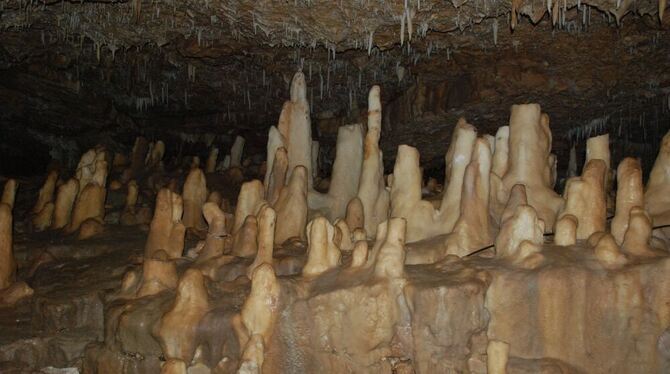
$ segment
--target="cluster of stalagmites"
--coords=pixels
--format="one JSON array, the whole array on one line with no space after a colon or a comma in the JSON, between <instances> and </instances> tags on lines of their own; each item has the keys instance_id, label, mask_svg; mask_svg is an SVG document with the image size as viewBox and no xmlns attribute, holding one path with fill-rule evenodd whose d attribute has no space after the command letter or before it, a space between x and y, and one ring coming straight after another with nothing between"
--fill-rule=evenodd
<instances>
[{"instance_id":1,"label":"cluster of stalagmites","mask_svg":"<svg viewBox=\"0 0 670 374\"><path fill-rule=\"evenodd\" d=\"M316 146L313 140L303 74L297 72L291 86L290 100L285 103L277 126L270 128L264 178L242 183L233 213L219 192L207 190L207 175L227 170L229 178L241 182L243 138L237 138L230 155L217 165L218 149L212 148L204 172L195 158L185 169L186 178L180 192L176 180L163 177L164 144L137 140L130 157L115 156L112 167L122 167L119 178L107 184L109 153L96 148L83 155L74 177L62 182L55 171L49 174L32 212L34 230L60 229L85 239L104 230L106 188L128 191L119 222L126 225L149 223L142 268L128 271L115 297L130 304L164 295L173 295L155 325L149 327L164 356L163 373L185 373L189 370L250 373L277 371L263 365L272 354L274 336L286 296L279 275L286 275L289 282L319 283L334 279L387 284L393 295L402 295L406 264L450 264L456 259L489 248L498 262L520 269L536 269L545 263L548 251L584 250L605 270L614 270L649 258L667 255L670 230L652 228L670 224L670 134L666 136L645 190L639 160L625 157L614 174L611 170L607 135L588 140L586 161L581 175L568 180L562 197L553 190L556 179L556 157L550 153L552 140L548 117L537 104L513 105L509 125L500 128L494 136L478 136L476 128L462 119L456 124L445 159L444 189L434 179L424 185L418 150L408 145L399 145L392 175L384 175L379 141L381 132L380 87L370 89L367 127L357 124L339 128L335 160L327 192L314 189ZM198 326L213 313L212 283L225 281L243 287L250 282L248 296L230 319L238 345L237 350L225 348L218 363L205 365ZM11 208L15 186L8 182L0 209L0 288L7 294L28 293L26 284L15 283L11 246ZM491 338L486 350L489 373L504 373L511 345ZM155 206L152 218L147 206L138 207L141 175L147 182L144 187L155 192ZM608 224L606 199L615 179L617 187L614 218ZM116 310L107 325L124 324L133 308L129 306ZM185 236L193 231L203 240L185 252Z\"/></svg>"}]
</instances>

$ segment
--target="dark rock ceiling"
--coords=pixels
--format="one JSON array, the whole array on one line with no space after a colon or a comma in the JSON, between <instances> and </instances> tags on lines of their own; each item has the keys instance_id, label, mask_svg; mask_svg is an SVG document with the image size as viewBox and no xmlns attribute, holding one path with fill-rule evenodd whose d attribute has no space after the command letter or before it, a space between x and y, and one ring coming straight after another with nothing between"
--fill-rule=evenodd
<instances>
[{"instance_id":1,"label":"dark rock ceiling","mask_svg":"<svg viewBox=\"0 0 670 374\"><path fill-rule=\"evenodd\" d=\"M598 120L624 140L622 154L652 143L668 125L668 95L670 91L670 20L659 21L659 10L666 2L621 0L617 1L414 1L213 1L62 1L2 0L0 4L0 145L6 171L8 162L29 152L37 164L50 157L39 154L38 148L53 157L64 157L99 142L129 146L135 133L174 142L208 138L228 145L235 134L247 136L249 152L263 152L266 129L276 121L292 75L299 68L306 73L315 130L328 150L338 126L364 116L368 88L374 84L381 84L385 106L384 148L387 162L392 161L397 144L408 143L418 147L428 167L439 168L455 120L463 115L483 132L492 132L506 122L511 103L538 101L551 116L555 150L560 156Z\"/></svg>"}]
</instances>

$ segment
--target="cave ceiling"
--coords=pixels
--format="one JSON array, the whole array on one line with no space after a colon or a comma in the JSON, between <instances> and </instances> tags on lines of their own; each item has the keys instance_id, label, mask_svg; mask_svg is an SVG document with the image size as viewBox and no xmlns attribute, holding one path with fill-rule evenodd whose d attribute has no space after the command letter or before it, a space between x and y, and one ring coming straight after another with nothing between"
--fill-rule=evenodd
<instances>
[{"instance_id":1,"label":"cave ceiling","mask_svg":"<svg viewBox=\"0 0 670 374\"><path fill-rule=\"evenodd\" d=\"M276 123L292 74L301 68L305 72L315 131L325 143L334 140L337 126L364 118L368 91L373 84L381 84L385 111L383 147L391 161L396 145L406 143L419 147L423 160L438 165L457 119L462 116L489 134L507 122L511 103L538 102L551 117L555 151L561 153L599 124L611 127L660 127L667 118L670 83L670 22L662 17L665 1L522 1L408 1L216 1L47 1L0 1L0 120L6 135L21 130L43 140L56 135L90 143L141 133L158 138L179 134L245 135L251 151L263 151L268 127Z\"/></svg>"}]
</instances>

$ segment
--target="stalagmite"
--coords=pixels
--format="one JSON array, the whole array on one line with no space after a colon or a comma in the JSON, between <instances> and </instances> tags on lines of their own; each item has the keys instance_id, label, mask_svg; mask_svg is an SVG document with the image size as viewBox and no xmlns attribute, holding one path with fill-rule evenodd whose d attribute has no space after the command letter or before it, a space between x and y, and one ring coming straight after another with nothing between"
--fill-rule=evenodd
<instances>
[{"instance_id":1,"label":"stalagmite","mask_svg":"<svg viewBox=\"0 0 670 374\"><path fill-rule=\"evenodd\" d=\"M364 136L362 127L358 125L339 126L336 147L336 155L332 170L330 187L327 194L322 194L311 190L308 196L310 209L319 210L331 221L344 217L347 205L352 198L356 196L359 186L359 182L363 157L363 140Z\"/></svg>"},{"instance_id":2,"label":"stalagmite","mask_svg":"<svg viewBox=\"0 0 670 374\"><path fill-rule=\"evenodd\" d=\"M79 194L74 204L70 222L64 230L68 233L76 232L80 227L82 223L88 219L94 219L104 223L106 189L96 182L89 182Z\"/></svg>"},{"instance_id":3,"label":"stalagmite","mask_svg":"<svg viewBox=\"0 0 670 374\"><path fill-rule=\"evenodd\" d=\"M264 348L269 343L273 328L278 318L278 310L281 293L281 289L271 264L261 264L253 273L251 291L244 304L240 313L240 317L243 329L241 338L238 336L243 353L243 360L242 367L257 367L259 372L263 365Z\"/></svg>"},{"instance_id":4,"label":"stalagmite","mask_svg":"<svg viewBox=\"0 0 670 374\"><path fill-rule=\"evenodd\" d=\"M353 245L351 233L348 226L345 221L341 219L337 219L334 223L335 231L336 229L335 238L335 244L340 250L345 251L350 251L353 249Z\"/></svg>"},{"instance_id":5,"label":"stalagmite","mask_svg":"<svg viewBox=\"0 0 670 374\"><path fill-rule=\"evenodd\" d=\"M4 203L0 203L0 290L4 290L10 286L15 282L17 266L13 252L13 221L11 205Z\"/></svg>"},{"instance_id":6,"label":"stalagmite","mask_svg":"<svg viewBox=\"0 0 670 374\"><path fill-rule=\"evenodd\" d=\"M389 192L386 190L383 172L383 168L382 153L379 147L379 140L381 133L381 111L380 90L379 86L373 86L369 92L368 101L368 126L366 135L364 141L364 157L361 172L360 182L357 195L361 202L363 207L364 217L364 227L369 237L374 237L377 229L377 225L387 219L390 200Z\"/></svg>"},{"instance_id":7,"label":"stalagmite","mask_svg":"<svg viewBox=\"0 0 670 374\"><path fill-rule=\"evenodd\" d=\"M95 218L89 218L84 220L80 226L79 231L77 237L78 240L85 240L99 235L104 232L104 227L103 223L99 220Z\"/></svg>"},{"instance_id":8,"label":"stalagmite","mask_svg":"<svg viewBox=\"0 0 670 374\"><path fill-rule=\"evenodd\" d=\"M258 248L257 240L258 234L258 221L255 215L247 215L243 222L242 226L236 231L233 237L232 254L239 257L250 258L254 257Z\"/></svg>"},{"instance_id":9,"label":"stalagmite","mask_svg":"<svg viewBox=\"0 0 670 374\"><path fill-rule=\"evenodd\" d=\"M58 188L58 191L56 197L52 224L51 225L51 229L63 229L70 221L72 209L76 198L78 194L79 184L76 179L72 178Z\"/></svg>"},{"instance_id":10,"label":"stalagmite","mask_svg":"<svg viewBox=\"0 0 670 374\"><path fill-rule=\"evenodd\" d=\"M288 168L289 177L298 165L307 168L308 184L308 188L311 189L313 184L312 173L311 147L312 143L310 113L309 106L306 97L306 85L305 78L302 72L298 72L293 77L290 88L290 101L285 102L277 127L283 138L284 146L287 150L289 163Z\"/></svg>"},{"instance_id":11,"label":"stalagmite","mask_svg":"<svg viewBox=\"0 0 670 374\"><path fill-rule=\"evenodd\" d=\"M213 202L208 202L203 205L203 214L208 225L208 231L205 243L204 248L197 258L198 263L206 260L223 255L225 244L225 240L227 236L226 227L226 220L224 212L220 209L219 205Z\"/></svg>"},{"instance_id":12,"label":"stalagmite","mask_svg":"<svg viewBox=\"0 0 670 374\"><path fill-rule=\"evenodd\" d=\"M266 194L266 199L273 207L279 198L280 192L285 188L286 176L288 172L288 157L286 149L283 147L279 147L276 151L273 160L272 168L268 182L265 184Z\"/></svg>"},{"instance_id":13,"label":"stalagmite","mask_svg":"<svg viewBox=\"0 0 670 374\"><path fill-rule=\"evenodd\" d=\"M487 374L505 374L507 371L508 355L509 357L510 345L507 343L502 341L494 340L489 340L486 351L487 355Z\"/></svg>"},{"instance_id":14,"label":"stalagmite","mask_svg":"<svg viewBox=\"0 0 670 374\"><path fill-rule=\"evenodd\" d=\"M652 248L650 244L652 233L652 227L651 220L645 210L638 206L634 206L629 213L629 221L622 245L622 249L626 254L634 256L647 257L660 256L664 254L664 252Z\"/></svg>"},{"instance_id":15,"label":"stalagmite","mask_svg":"<svg viewBox=\"0 0 670 374\"><path fill-rule=\"evenodd\" d=\"M230 156L230 162L229 167L242 167L242 159L245 142L244 138L240 136L236 136L235 140L231 149Z\"/></svg>"},{"instance_id":16,"label":"stalagmite","mask_svg":"<svg viewBox=\"0 0 670 374\"><path fill-rule=\"evenodd\" d=\"M145 161L146 166L150 169L154 168L159 165L163 158L165 153L165 145L163 141L159 140L154 143L154 145L149 153Z\"/></svg>"},{"instance_id":17,"label":"stalagmite","mask_svg":"<svg viewBox=\"0 0 670 374\"><path fill-rule=\"evenodd\" d=\"M219 150L217 147L213 147L210 151L208 158L206 162L205 172L208 173L212 173L215 171L217 163L218 153L219 155Z\"/></svg>"},{"instance_id":18,"label":"stalagmite","mask_svg":"<svg viewBox=\"0 0 670 374\"><path fill-rule=\"evenodd\" d=\"M152 252L148 257L146 251L144 256L143 267L142 282L137 292L137 297L144 297L154 295L163 291L173 289L177 286L178 280L176 265L165 251L159 249Z\"/></svg>"},{"instance_id":19,"label":"stalagmite","mask_svg":"<svg viewBox=\"0 0 670 374\"><path fill-rule=\"evenodd\" d=\"M244 183L241 187L237 202L235 213L235 218L233 228L233 233L236 233L242 226L247 216L251 215L255 215L258 209L263 202L264 190L262 183L258 179Z\"/></svg>"},{"instance_id":20,"label":"stalagmite","mask_svg":"<svg viewBox=\"0 0 670 374\"><path fill-rule=\"evenodd\" d=\"M645 187L645 196L644 194L645 208L651 217L654 226L670 225L670 131L662 139L659 151Z\"/></svg>"},{"instance_id":21,"label":"stalagmite","mask_svg":"<svg viewBox=\"0 0 670 374\"><path fill-rule=\"evenodd\" d=\"M554 232L554 244L561 246L570 246L575 244L577 236L578 219L574 215L570 214L566 214L559 218L556 222Z\"/></svg>"},{"instance_id":22,"label":"stalagmite","mask_svg":"<svg viewBox=\"0 0 670 374\"><path fill-rule=\"evenodd\" d=\"M615 214L611 222L611 232L616 241L619 245L623 243L625 234L628 228L630 213L632 208L637 207L644 208L644 189L642 179L642 170L639 160L629 157L623 159L620 163L617 169L617 182L616 205Z\"/></svg>"},{"instance_id":23,"label":"stalagmite","mask_svg":"<svg viewBox=\"0 0 670 374\"><path fill-rule=\"evenodd\" d=\"M53 197L58 177L58 171L51 171L48 175L44 183L39 192L38 198L36 203L32 211L36 215L40 213L47 204L53 201Z\"/></svg>"},{"instance_id":24,"label":"stalagmite","mask_svg":"<svg viewBox=\"0 0 670 374\"><path fill-rule=\"evenodd\" d=\"M260 209L258 220L258 236L257 240L258 248L256 252L256 256L252 264L247 269L246 275L251 279L254 272L257 268L263 264L273 265L273 256L274 238L276 219L275 211L269 206L265 205Z\"/></svg>"},{"instance_id":25,"label":"stalagmite","mask_svg":"<svg viewBox=\"0 0 670 374\"><path fill-rule=\"evenodd\" d=\"M272 125L268 133L267 149L266 170L263 184L264 184L266 192L275 191L281 183L271 180L275 169L274 163L275 163L277 153L280 148L284 148L284 153L286 165L286 170L288 167L288 152L285 147L285 141L283 136L275 126Z\"/></svg>"},{"instance_id":26,"label":"stalagmite","mask_svg":"<svg viewBox=\"0 0 670 374\"><path fill-rule=\"evenodd\" d=\"M364 209L361 200L357 197L353 197L347 205L346 211L345 220L349 229L353 232L358 229L364 229Z\"/></svg>"},{"instance_id":27,"label":"stalagmite","mask_svg":"<svg viewBox=\"0 0 670 374\"><path fill-rule=\"evenodd\" d=\"M445 163L446 167L445 176L445 191L440 209L440 214L443 215L444 228L445 232L451 232L460 215L461 209L461 202L463 191L463 180L466 169L471 159L477 135L474 127L461 118L458 122L454 130L450 146L445 157ZM408 234L408 241L412 241L410 240Z\"/></svg>"},{"instance_id":28,"label":"stalagmite","mask_svg":"<svg viewBox=\"0 0 670 374\"><path fill-rule=\"evenodd\" d=\"M202 213L202 205L206 202L207 196L206 178L202 170L198 168L195 168L190 171L184 183L183 194L183 217L182 222L186 228L192 228L198 230L204 230L206 226Z\"/></svg>"},{"instance_id":29,"label":"stalagmite","mask_svg":"<svg viewBox=\"0 0 670 374\"><path fill-rule=\"evenodd\" d=\"M404 273L405 251L404 247L406 230L406 220L402 218L391 218L388 222L383 238L378 236L377 241L383 241L378 251L375 255L375 265L374 269L375 275L381 278L393 279L404 278Z\"/></svg>"},{"instance_id":30,"label":"stalagmite","mask_svg":"<svg viewBox=\"0 0 670 374\"><path fill-rule=\"evenodd\" d=\"M357 268L361 267L366 264L367 260L368 252L368 244L366 240L359 240L354 244L354 248L352 252L352 259L350 267L353 268Z\"/></svg>"},{"instance_id":31,"label":"stalagmite","mask_svg":"<svg viewBox=\"0 0 670 374\"><path fill-rule=\"evenodd\" d=\"M595 241L594 252L597 259L604 268L609 269L616 269L625 265L629 261L621 251L614 238L610 233L597 233L591 238L589 238L589 242Z\"/></svg>"},{"instance_id":32,"label":"stalagmite","mask_svg":"<svg viewBox=\"0 0 670 374\"><path fill-rule=\"evenodd\" d=\"M509 259L513 262L517 263L525 260L534 253L539 251L539 247L543 242L544 225L537 215L534 209L528 205L521 205L517 207L514 215L504 222L498 235L495 241L496 256Z\"/></svg>"},{"instance_id":33,"label":"stalagmite","mask_svg":"<svg viewBox=\"0 0 670 374\"><path fill-rule=\"evenodd\" d=\"M535 209L539 218L545 222L545 227L549 229L553 227L556 215L562 204L562 199L552 189L544 178L550 152L552 139L549 127L549 119L547 115L542 113L539 104L525 104L511 106L509 146L509 167L502 180L502 188L496 195L504 201L512 187L516 184L520 183L525 185L529 205Z\"/></svg>"},{"instance_id":34,"label":"stalagmite","mask_svg":"<svg viewBox=\"0 0 670 374\"><path fill-rule=\"evenodd\" d=\"M12 208L14 207L16 192L18 188L18 182L14 179L8 179L4 186L2 197L0 203L6 204Z\"/></svg>"},{"instance_id":35,"label":"stalagmite","mask_svg":"<svg viewBox=\"0 0 670 374\"><path fill-rule=\"evenodd\" d=\"M307 202L307 190L308 170L302 166L298 166L292 173L287 185L281 190L274 208L277 215L277 222L274 239L276 244L280 244L292 237L304 238L304 233L307 220L308 207Z\"/></svg>"},{"instance_id":36,"label":"stalagmite","mask_svg":"<svg viewBox=\"0 0 670 374\"><path fill-rule=\"evenodd\" d=\"M448 248L448 253L463 256L470 253L479 248L492 244L493 238L489 224L489 196L491 160L491 152L484 139L479 137L476 142L471 161L466 168L463 180L462 196L460 210L460 216L455 225L452 236L455 240L456 248Z\"/></svg>"},{"instance_id":37,"label":"stalagmite","mask_svg":"<svg viewBox=\"0 0 670 374\"><path fill-rule=\"evenodd\" d=\"M156 336L167 359L179 359L185 362L191 362L196 348L199 323L209 309L208 296L204 277L198 269L188 269L180 279L177 288L176 298L172 307L161 319L156 329Z\"/></svg>"},{"instance_id":38,"label":"stalagmite","mask_svg":"<svg viewBox=\"0 0 670 374\"><path fill-rule=\"evenodd\" d=\"M491 216L497 224L500 224L502 213L505 207L506 202L504 196L498 196L498 194L504 194L502 187L502 179L507 172L509 165L509 126L503 126L497 129L495 137L495 149L493 153L490 180L490 197L489 201Z\"/></svg>"},{"instance_id":39,"label":"stalagmite","mask_svg":"<svg viewBox=\"0 0 670 374\"><path fill-rule=\"evenodd\" d=\"M461 206L464 193L464 175L474 152L478 155L474 158L483 158L474 164L469 196L471 199L470 204L480 205L487 212L480 212L475 214L486 216L485 228L488 232L488 214L489 176L491 165L491 158L490 149L484 138L477 142L478 146L475 151L476 133L474 128L461 119L455 129L451 145L445 158L447 162L446 183L447 187L439 209L435 209L432 203L421 199L421 171L419 165L419 155L417 150L411 147L403 145L399 146L394 169L394 182L391 188L391 216L407 218L407 241L412 242L451 232L461 216ZM479 173L479 167L487 170ZM485 191L487 196L479 196ZM461 225L467 225L464 220Z\"/></svg>"},{"instance_id":40,"label":"stalagmite","mask_svg":"<svg viewBox=\"0 0 670 374\"><path fill-rule=\"evenodd\" d=\"M609 139L609 134L605 134L598 136L588 138L586 144L586 155L584 167L587 165L590 160L596 159L600 159L604 161L608 171L610 168L610 162Z\"/></svg>"},{"instance_id":41,"label":"stalagmite","mask_svg":"<svg viewBox=\"0 0 670 374\"><path fill-rule=\"evenodd\" d=\"M605 162L600 159L593 159L585 166L581 177L574 177L568 181L565 190L565 205L558 216L559 220L563 215L570 214L576 217L578 222L577 231L577 239L586 239L596 232L604 231L606 227L606 201L604 181L607 171Z\"/></svg>"},{"instance_id":42,"label":"stalagmite","mask_svg":"<svg viewBox=\"0 0 670 374\"><path fill-rule=\"evenodd\" d=\"M33 215L32 221L33 229L38 232L46 230L51 226L54 210L54 203L48 201L42 208L34 217Z\"/></svg>"},{"instance_id":43,"label":"stalagmite","mask_svg":"<svg viewBox=\"0 0 670 374\"><path fill-rule=\"evenodd\" d=\"M514 215L516 211L518 206L523 205L528 205L528 202L525 185L521 184L515 184L512 188L508 199L501 216L500 222L501 224Z\"/></svg>"},{"instance_id":44,"label":"stalagmite","mask_svg":"<svg viewBox=\"0 0 670 374\"><path fill-rule=\"evenodd\" d=\"M153 258L156 252L161 251L165 251L168 257L172 259L181 257L184 247L185 227L181 221L183 210L183 204L181 196L165 188L159 191L156 198L156 204L153 218L151 222L150 229L145 247L144 258Z\"/></svg>"},{"instance_id":45,"label":"stalagmite","mask_svg":"<svg viewBox=\"0 0 670 374\"><path fill-rule=\"evenodd\" d=\"M303 276L316 276L336 267L340 264L341 253L334 243L334 228L325 217L317 217L307 225L308 241L308 246L307 261L304 266L302 272Z\"/></svg>"}]
</instances>

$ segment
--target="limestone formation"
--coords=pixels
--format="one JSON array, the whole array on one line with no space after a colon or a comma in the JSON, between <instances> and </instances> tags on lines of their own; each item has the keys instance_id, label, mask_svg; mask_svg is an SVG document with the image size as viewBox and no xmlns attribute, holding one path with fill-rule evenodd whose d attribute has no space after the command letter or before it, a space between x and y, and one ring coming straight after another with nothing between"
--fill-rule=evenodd
<instances>
[{"instance_id":1,"label":"limestone formation","mask_svg":"<svg viewBox=\"0 0 670 374\"><path fill-rule=\"evenodd\" d=\"M623 244L624 236L628 228L630 213L634 207L642 208L645 206L644 201L644 188L642 180L642 170L639 160L632 158L624 158L620 163L617 169L617 174L616 211L611 223L611 232L618 244Z\"/></svg>"},{"instance_id":2,"label":"limestone formation","mask_svg":"<svg viewBox=\"0 0 670 374\"><path fill-rule=\"evenodd\" d=\"M39 192L38 198L32 211L34 214L39 215L40 213L48 203L52 202L58 176L58 171L51 171L48 175L44 183Z\"/></svg>"},{"instance_id":3,"label":"limestone formation","mask_svg":"<svg viewBox=\"0 0 670 374\"><path fill-rule=\"evenodd\" d=\"M363 140L364 136L362 127L358 125L339 126L337 140L337 148L331 176L331 182L327 194L321 194L315 191L310 191L309 196L309 208L320 211L331 221L345 216L347 205L352 198L356 197L358 191L363 157Z\"/></svg>"},{"instance_id":4,"label":"limestone formation","mask_svg":"<svg viewBox=\"0 0 670 374\"><path fill-rule=\"evenodd\" d=\"M202 170L198 168L193 168L189 173L184 184L183 192L182 196L183 200L183 209L184 209L182 222L186 228L191 228L199 230L204 230L206 226L202 213L202 207L207 198L207 191L205 175Z\"/></svg>"},{"instance_id":5,"label":"limestone formation","mask_svg":"<svg viewBox=\"0 0 670 374\"><path fill-rule=\"evenodd\" d=\"M167 358L181 360L189 363L193 358L196 348L196 341L199 324L209 308L208 296L205 284L205 279L200 271L195 269L189 269L182 276L179 281L173 306L161 319L156 329L156 335Z\"/></svg>"},{"instance_id":6,"label":"limestone formation","mask_svg":"<svg viewBox=\"0 0 670 374\"><path fill-rule=\"evenodd\" d=\"M1 200L0 201L1 203L6 204L11 208L13 208L15 202L16 194L18 187L18 182L14 179L8 179L5 183Z\"/></svg>"},{"instance_id":7,"label":"limestone formation","mask_svg":"<svg viewBox=\"0 0 670 374\"><path fill-rule=\"evenodd\" d=\"M308 177L306 168L299 166L292 173L287 185L281 190L274 206L277 216L277 222L274 239L276 244L280 244L292 237L304 238L305 228L307 221L308 206L307 199L307 183Z\"/></svg>"},{"instance_id":8,"label":"limestone formation","mask_svg":"<svg viewBox=\"0 0 670 374\"><path fill-rule=\"evenodd\" d=\"M78 194L79 184L75 178L71 178L70 180L58 187L54 209L53 220L51 226L52 229L61 229L68 225L70 221L73 206Z\"/></svg>"},{"instance_id":9,"label":"limestone formation","mask_svg":"<svg viewBox=\"0 0 670 374\"><path fill-rule=\"evenodd\" d=\"M602 159L593 159L585 166L581 177L574 177L567 182L564 195L565 199L565 204L558 216L558 219L567 214L573 215L577 220L577 239L581 240L586 239L596 232L604 231L606 227L606 199L605 180L607 171L606 164Z\"/></svg>"},{"instance_id":10,"label":"limestone formation","mask_svg":"<svg viewBox=\"0 0 670 374\"><path fill-rule=\"evenodd\" d=\"M374 237L376 233L377 225L387 219L389 209L390 197L385 185L383 170L382 152L379 147L379 141L381 133L381 109L380 90L379 86L373 86L370 90L368 98L368 118L367 131L364 141L364 156L361 171L360 181L357 195L361 202L363 207L364 217L364 227L369 237Z\"/></svg>"},{"instance_id":11,"label":"limestone formation","mask_svg":"<svg viewBox=\"0 0 670 374\"><path fill-rule=\"evenodd\" d=\"M340 264L341 256L340 250L334 243L335 228L331 225L325 217L317 217L307 225L308 247L307 261L301 273L306 276L316 276L336 267Z\"/></svg>"},{"instance_id":12,"label":"limestone formation","mask_svg":"<svg viewBox=\"0 0 670 374\"><path fill-rule=\"evenodd\" d=\"M539 104L525 104L521 105L513 105L511 109L509 129L509 149L508 168L502 179L501 189L497 194L499 201L505 201L509 194L512 187L516 184L524 184L526 191L529 205L535 209L539 218L543 220L546 228L551 229L554 225L555 218L562 204L562 199L552 189L547 177L548 173L547 168L552 141L548 116L542 112Z\"/></svg>"},{"instance_id":13,"label":"limestone formation","mask_svg":"<svg viewBox=\"0 0 670 374\"><path fill-rule=\"evenodd\" d=\"M156 204L153 218L150 225L150 229L145 246L144 258L154 258L157 252L163 251L167 254L167 258L173 259L181 257L184 247L185 227L181 221L183 210L183 204L181 196L167 189L161 189L156 198Z\"/></svg>"}]
</instances>

